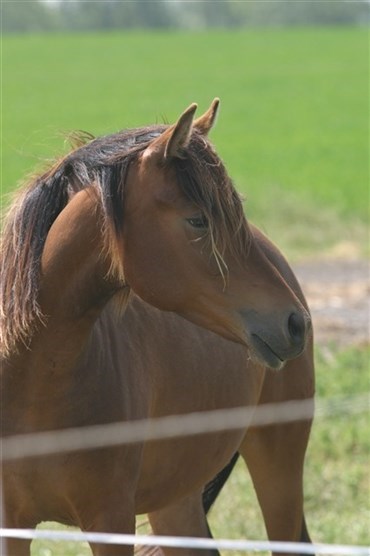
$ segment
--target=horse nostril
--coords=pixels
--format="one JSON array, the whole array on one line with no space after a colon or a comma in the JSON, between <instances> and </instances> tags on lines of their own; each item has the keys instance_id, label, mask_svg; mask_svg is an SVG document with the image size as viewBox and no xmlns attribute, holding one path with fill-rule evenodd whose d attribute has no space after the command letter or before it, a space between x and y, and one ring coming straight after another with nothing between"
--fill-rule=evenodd
<instances>
[{"instance_id":1,"label":"horse nostril","mask_svg":"<svg viewBox=\"0 0 370 556\"><path fill-rule=\"evenodd\" d=\"M306 331L306 324L304 316L300 313L293 313L289 316L288 323L288 329L291 339L295 345L297 345L303 342L305 337Z\"/></svg>"}]
</instances>

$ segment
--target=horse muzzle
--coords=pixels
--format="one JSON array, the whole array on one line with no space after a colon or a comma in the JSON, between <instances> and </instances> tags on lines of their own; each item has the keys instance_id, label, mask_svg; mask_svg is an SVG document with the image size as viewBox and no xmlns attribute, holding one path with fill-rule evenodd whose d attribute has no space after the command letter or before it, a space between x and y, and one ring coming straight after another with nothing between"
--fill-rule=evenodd
<instances>
[{"instance_id":1,"label":"horse muzzle","mask_svg":"<svg viewBox=\"0 0 370 556\"><path fill-rule=\"evenodd\" d=\"M246 342L252 353L252 356L259 362L269 367L277 370L283 367L286 361L298 357L305 349L312 328L310 315L305 310L301 311L294 311L290 313L284 318L277 319L277 314L263 315L251 310L241 312L243 320L245 324L247 338Z\"/></svg>"}]
</instances>

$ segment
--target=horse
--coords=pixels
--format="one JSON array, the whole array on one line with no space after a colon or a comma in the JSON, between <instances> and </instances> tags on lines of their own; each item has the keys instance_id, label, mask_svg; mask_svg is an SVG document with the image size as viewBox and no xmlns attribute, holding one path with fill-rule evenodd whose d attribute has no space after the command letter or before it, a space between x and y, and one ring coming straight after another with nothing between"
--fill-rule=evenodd
<instances>
[{"instance_id":1,"label":"horse","mask_svg":"<svg viewBox=\"0 0 370 556\"><path fill-rule=\"evenodd\" d=\"M195 119L196 104L191 104L173 125L153 125L83 140L66 155L30 179L13 202L4 222L1 245L1 363L2 436L48 431L242 406L254 408L265 402L313 398L312 328L308 307L293 272L276 247L246 219L240 197L208 137L218 112L219 100L215 99L204 114ZM13 528L35 528L40 521L51 520L79 527L86 532L135 533L135 515L146 513L155 534L201 536L210 535L203 504L203 487L227 465L235 452L240 452L246 461L255 486L270 539L295 541L307 537L304 523L302 475L311 420L261 428L247 427L223 432L147 442L7 460L5 451L3 465L3 526ZM93 556L132 556L134 547L91 543ZM28 556L30 540L6 539L7 556ZM165 548L166 556L179 555L179 549ZM180 549L181 554L196 555L198 551Z\"/></svg>"}]
</instances>

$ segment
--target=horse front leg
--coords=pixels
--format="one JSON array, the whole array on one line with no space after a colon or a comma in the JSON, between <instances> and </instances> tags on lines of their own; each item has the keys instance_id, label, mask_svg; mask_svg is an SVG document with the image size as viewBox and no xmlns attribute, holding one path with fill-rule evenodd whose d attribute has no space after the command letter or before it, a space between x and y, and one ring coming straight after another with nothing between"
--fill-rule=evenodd
<instances>
[{"instance_id":1,"label":"horse front leg","mask_svg":"<svg viewBox=\"0 0 370 556\"><path fill-rule=\"evenodd\" d=\"M98 532L118 534L135 534L135 517L134 510L128 511L127 507L123 510L114 503L103 515L98 516L93 522L89 524L88 528L82 528L86 532ZM89 543L94 556L133 556L134 552L134 545L120 545L100 543L93 543ZM120 500L122 507L127 502L121 498Z\"/></svg>"},{"instance_id":2,"label":"horse front leg","mask_svg":"<svg viewBox=\"0 0 370 556\"><path fill-rule=\"evenodd\" d=\"M4 494L4 503L1 496L0 515L0 523L1 527L12 529L35 529L37 525L37 521L32 514L22 515L20 509L22 506L22 494L18 497L14 492L17 489L9 479L6 483L4 479L4 484L0 484L1 493ZM3 537L0 540L0 556L30 556L31 552L31 539L23 539ZM9 488L9 484L14 488L13 492Z\"/></svg>"},{"instance_id":3,"label":"horse front leg","mask_svg":"<svg viewBox=\"0 0 370 556\"><path fill-rule=\"evenodd\" d=\"M90 460L94 462L95 466L93 473L89 476L84 485L84 495L75 506L78 524L83 532L94 533L123 534L135 535L135 500L142 447L141 445L128 448L106 449L102 453L96 452L94 457L90 455ZM121 545L90 542L90 546L94 556L134 556L134 545Z\"/></svg>"},{"instance_id":4,"label":"horse front leg","mask_svg":"<svg viewBox=\"0 0 370 556\"><path fill-rule=\"evenodd\" d=\"M155 535L165 535L185 537L199 537L212 538L203 507L202 498L202 493L201 491L184 498L161 510L148 514L150 524ZM166 556L219 556L218 550L205 550L186 548L163 547L154 552L155 556L159 556L163 554Z\"/></svg>"},{"instance_id":5,"label":"horse front leg","mask_svg":"<svg viewBox=\"0 0 370 556\"><path fill-rule=\"evenodd\" d=\"M95 494L94 500L85 505L79 517L81 531L92 533L125 534L135 535L135 525L136 521L134 497L135 497L135 486L136 478L132 477L132 484L128 484L121 476L119 482L112 472L111 477L106 476L106 481L105 488L101 488L99 492ZM93 556L133 556L134 552L134 545L112 544L93 542L89 542Z\"/></svg>"},{"instance_id":6,"label":"horse front leg","mask_svg":"<svg viewBox=\"0 0 370 556\"><path fill-rule=\"evenodd\" d=\"M311 542L306 526L303 509L303 473L304 459L311 426L311 422L303 421L290 424L278 425L260 428L255 428L248 431L241 447L240 452L248 467L262 512L269 540L274 541L305 542Z\"/></svg>"},{"instance_id":7,"label":"horse front leg","mask_svg":"<svg viewBox=\"0 0 370 556\"><path fill-rule=\"evenodd\" d=\"M0 546L1 552L0 551L1 556L30 556L31 552L31 540L16 539L8 538L3 541Z\"/></svg>"},{"instance_id":8,"label":"horse front leg","mask_svg":"<svg viewBox=\"0 0 370 556\"><path fill-rule=\"evenodd\" d=\"M8 538L0 538L0 556L30 556L31 552L31 545L32 539ZM33 529L36 527L36 523L32 522L22 522L16 519L9 519L9 516L4 512L5 516L2 516L1 525L2 527L12 529Z\"/></svg>"}]
</instances>

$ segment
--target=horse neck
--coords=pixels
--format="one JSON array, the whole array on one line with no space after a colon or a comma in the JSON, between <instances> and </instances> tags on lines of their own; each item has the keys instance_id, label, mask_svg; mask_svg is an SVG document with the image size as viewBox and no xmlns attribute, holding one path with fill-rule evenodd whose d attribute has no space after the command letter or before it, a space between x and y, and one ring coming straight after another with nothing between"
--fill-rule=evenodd
<instances>
[{"instance_id":1,"label":"horse neck","mask_svg":"<svg viewBox=\"0 0 370 556\"><path fill-rule=\"evenodd\" d=\"M104 225L100 201L93 190L86 189L75 195L53 224L46 239L41 261L40 304L46 315L74 319L90 312L95 313L100 311L110 297L122 287L120 280L110 277L111 260L106 250L103 234Z\"/></svg>"},{"instance_id":2,"label":"horse neck","mask_svg":"<svg viewBox=\"0 0 370 556\"><path fill-rule=\"evenodd\" d=\"M45 321L38 324L27 347L20 342L9 356L0 361L2 399L7 410L3 420L3 433L8 434L28 430L41 430L69 425L71 397L76 387L76 371L89 344L89 339L96 320L108 301L123 287L121 282L108 278L111 262L108 256L102 256L105 245L102 229L102 210L98 197L91 192L82 191L74 197L56 219L49 231L42 254L38 302Z\"/></svg>"},{"instance_id":3,"label":"horse neck","mask_svg":"<svg viewBox=\"0 0 370 556\"><path fill-rule=\"evenodd\" d=\"M109 278L111 261L108 255L103 254L105 249L103 230L102 208L96 194L88 190L84 190L74 196L52 225L46 240L41 261L41 276L38 303L46 321L38 329L33 338L29 350L23 350L23 364L30 368L47 368L47 361L53 361L53 373L63 372L72 367L85 347L87 339L98 316L106 304L122 287L122 283L117 279Z\"/></svg>"}]
</instances>

